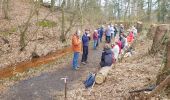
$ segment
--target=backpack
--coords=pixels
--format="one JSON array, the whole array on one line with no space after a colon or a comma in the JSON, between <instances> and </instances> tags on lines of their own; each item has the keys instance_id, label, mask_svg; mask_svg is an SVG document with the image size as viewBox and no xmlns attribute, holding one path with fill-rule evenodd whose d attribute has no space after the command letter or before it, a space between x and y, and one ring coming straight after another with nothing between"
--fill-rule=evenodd
<instances>
[{"instance_id":1,"label":"backpack","mask_svg":"<svg viewBox=\"0 0 170 100\"><path fill-rule=\"evenodd\" d=\"M92 86L95 81L95 74L91 73L89 73L89 74L84 82L85 87L88 88Z\"/></svg>"}]
</instances>

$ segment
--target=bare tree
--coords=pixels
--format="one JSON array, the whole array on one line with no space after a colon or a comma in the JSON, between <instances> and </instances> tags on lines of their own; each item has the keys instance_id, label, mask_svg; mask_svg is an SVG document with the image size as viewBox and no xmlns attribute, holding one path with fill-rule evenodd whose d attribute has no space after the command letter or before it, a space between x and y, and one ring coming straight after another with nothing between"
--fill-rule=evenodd
<instances>
[{"instance_id":1,"label":"bare tree","mask_svg":"<svg viewBox=\"0 0 170 100\"><path fill-rule=\"evenodd\" d=\"M5 19L9 19L9 4L10 0L3 0L2 4L3 14L4 12L4 17Z\"/></svg>"},{"instance_id":2,"label":"bare tree","mask_svg":"<svg viewBox=\"0 0 170 100\"><path fill-rule=\"evenodd\" d=\"M29 27L30 22L34 15L37 14L37 11L39 7L40 3L38 0L37 2L35 2L31 10L30 11L29 17L28 18L26 22L22 25L18 27L21 34L20 35L20 45L21 49L19 50L23 51L25 49L26 45L26 40L25 42L26 34L26 33Z\"/></svg>"},{"instance_id":3,"label":"bare tree","mask_svg":"<svg viewBox=\"0 0 170 100\"><path fill-rule=\"evenodd\" d=\"M65 42L66 41L65 30L65 9L64 11L65 4L65 0L63 0L61 7L62 11L62 27L61 34L60 38L62 42Z\"/></svg>"},{"instance_id":4,"label":"bare tree","mask_svg":"<svg viewBox=\"0 0 170 100\"><path fill-rule=\"evenodd\" d=\"M55 0L51 0L51 11L54 11L55 4Z\"/></svg>"}]
</instances>

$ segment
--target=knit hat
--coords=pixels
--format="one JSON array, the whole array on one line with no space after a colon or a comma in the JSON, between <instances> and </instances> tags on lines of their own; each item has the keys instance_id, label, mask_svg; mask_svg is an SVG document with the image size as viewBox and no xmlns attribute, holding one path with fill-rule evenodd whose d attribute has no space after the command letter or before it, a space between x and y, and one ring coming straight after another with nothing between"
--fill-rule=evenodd
<instances>
[{"instance_id":1,"label":"knit hat","mask_svg":"<svg viewBox=\"0 0 170 100\"><path fill-rule=\"evenodd\" d=\"M104 49L110 49L110 45L106 43L104 46Z\"/></svg>"},{"instance_id":2,"label":"knit hat","mask_svg":"<svg viewBox=\"0 0 170 100\"><path fill-rule=\"evenodd\" d=\"M81 34L80 30L77 30L76 33L77 36L80 36L80 32Z\"/></svg>"},{"instance_id":3,"label":"knit hat","mask_svg":"<svg viewBox=\"0 0 170 100\"><path fill-rule=\"evenodd\" d=\"M97 33L99 31L95 30L93 31Z\"/></svg>"}]
</instances>

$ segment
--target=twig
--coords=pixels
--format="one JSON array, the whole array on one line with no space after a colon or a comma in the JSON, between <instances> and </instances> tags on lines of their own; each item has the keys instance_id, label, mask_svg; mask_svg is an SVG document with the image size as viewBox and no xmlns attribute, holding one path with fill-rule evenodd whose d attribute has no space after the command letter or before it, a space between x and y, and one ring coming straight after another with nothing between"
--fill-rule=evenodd
<instances>
[{"instance_id":1,"label":"twig","mask_svg":"<svg viewBox=\"0 0 170 100\"><path fill-rule=\"evenodd\" d=\"M89 95L91 95L91 92L95 84L95 80L94 82L91 88L90 87Z\"/></svg>"}]
</instances>

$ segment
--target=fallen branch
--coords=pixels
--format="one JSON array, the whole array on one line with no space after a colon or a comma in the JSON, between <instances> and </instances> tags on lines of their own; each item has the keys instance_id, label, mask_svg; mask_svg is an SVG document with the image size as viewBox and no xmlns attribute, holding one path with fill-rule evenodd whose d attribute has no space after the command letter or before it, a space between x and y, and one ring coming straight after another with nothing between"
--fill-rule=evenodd
<instances>
[{"instance_id":1,"label":"fallen branch","mask_svg":"<svg viewBox=\"0 0 170 100\"><path fill-rule=\"evenodd\" d=\"M147 99L150 100L150 98L160 91L164 88L168 86L169 84L170 86L170 75L168 76L167 76L165 80L160 83L151 93L147 95Z\"/></svg>"},{"instance_id":2,"label":"fallen branch","mask_svg":"<svg viewBox=\"0 0 170 100\"><path fill-rule=\"evenodd\" d=\"M141 89L137 90L129 91L129 93L137 93L145 91L153 91L151 90L155 89L156 86L155 85L151 85L151 86Z\"/></svg>"}]
</instances>

